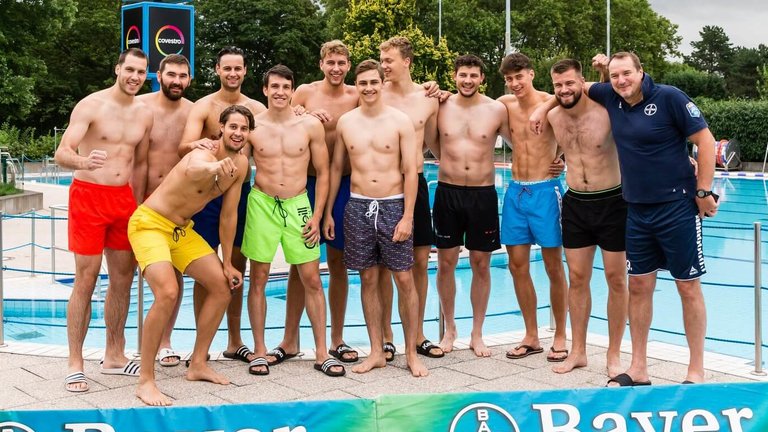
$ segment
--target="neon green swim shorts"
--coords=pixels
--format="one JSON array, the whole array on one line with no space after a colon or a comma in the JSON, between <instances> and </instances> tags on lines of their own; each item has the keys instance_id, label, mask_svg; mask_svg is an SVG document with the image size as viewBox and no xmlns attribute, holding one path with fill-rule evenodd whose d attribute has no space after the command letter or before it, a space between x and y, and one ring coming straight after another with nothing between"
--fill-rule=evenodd
<instances>
[{"instance_id":1,"label":"neon green swim shorts","mask_svg":"<svg viewBox=\"0 0 768 432\"><path fill-rule=\"evenodd\" d=\"M264 263L271 263L277 250L277 244L281 244L287 264L301 264L320 259L320 253L319 244L307 244L302 235L305 225L311 218L313 213L306 192L291 198L283 199L272 197L257 189L253 188L249 194L245 229L243 242L241 250L244 255L251 260Z\"/></svg>"}]
</instances>

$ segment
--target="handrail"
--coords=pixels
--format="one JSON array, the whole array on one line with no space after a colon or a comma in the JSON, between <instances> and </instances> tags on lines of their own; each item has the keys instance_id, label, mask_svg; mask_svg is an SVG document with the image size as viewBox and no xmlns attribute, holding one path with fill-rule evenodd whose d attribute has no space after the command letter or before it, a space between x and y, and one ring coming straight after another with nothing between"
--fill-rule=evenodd
<instances>
[{"instance_id":1,"label":"handrail","mask_svg":"<svg viewBox=\"0 0 768 432\"><path fill-rule=\"evenodd\" d=\"M754 288L755 310L755 357L754 362L755 366L755 370L751 372L753 375L762 376L767 375L762 369L762 305L761 272L762 268L761 257L761 223L757 220L754 224Z\"/></svg>"}]
</instances>

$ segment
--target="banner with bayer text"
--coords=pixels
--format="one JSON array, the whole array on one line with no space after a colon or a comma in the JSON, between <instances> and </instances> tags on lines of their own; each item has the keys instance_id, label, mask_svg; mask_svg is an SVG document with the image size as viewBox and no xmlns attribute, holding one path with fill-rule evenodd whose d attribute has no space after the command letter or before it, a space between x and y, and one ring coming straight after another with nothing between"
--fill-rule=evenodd
<instances>
[{"instance_id":1,"label":"banner with bayer text","mask_svg":"<svg viewBox=\"0 0 768 432\"><path fill-rule=\"evenodd\" d=\"M768 383L735 383L730 384L676 385L609 389L601 388L564 390L485 393L453 393L381 396L375 400L358 399L330 401L184 407L50 411L0 411L0 432L323 432L350 431L373 432L706 432L768 432Z\"/></svg>"},{"instance_id":2,"label":"banner with bayer text","mask_svg":"<svg viewBox=\"0 0 768 432\"><path fill-rule=\"evenodd\" d=\"M418 432L597 432L702 432L706 431L741 432L768 432L768 383L740 383L736 384L711 384L655 386L610 389L602 388L525 392L384 396L376 400L377 416L379 431Z\"/></svg>"},{"instance_id":3,"label":"banner with bayer text","mask_svg":"<svg viewBox=\"0 0 768 432\"><path fill-rule=\"evenodd\" d=\"M374 401L362 399L321 402L312 401L283 403L156 408L43 411L0 411L0 432L299 432L322 431L376 430Z\"/></svg>"}]
</instances>

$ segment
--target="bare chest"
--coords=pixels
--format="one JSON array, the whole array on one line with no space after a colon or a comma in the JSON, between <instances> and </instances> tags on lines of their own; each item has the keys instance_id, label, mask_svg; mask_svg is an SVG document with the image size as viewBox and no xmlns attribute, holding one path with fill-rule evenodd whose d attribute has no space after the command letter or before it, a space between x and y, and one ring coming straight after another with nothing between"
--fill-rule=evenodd
<instances>
[{"instance_id":1,"label":"bare chest","mask_svg":"<svg viewBox=\"0 0 768 432\"><path fill-rule=\"evenodd\" d=\"M145 114L134 108L126 109L117 109L106 104L101 110L101 114L97 116L98 120L90 124L86 140L95 145L105 145L116 144L134 147L141 141L145 134L147 125Z\"/></svg>"},{"instance_id":2,"label":"bare chest","mask_svg":"<svg viewBox=\"0 0 768 432\"><path fill-rule=\"evenodd\" d=\"M495 141L501 122L498 116L488 110L478 109L460 109L456 107L447 107L441 109L438 119L438 127L442 143L449 144L456 141L463 141L468 140L479 143Z\"/></svg>"},{"instance_id":3,"label":"bare chest","mask_svg":"<svg viewBox=\"0 0 768 432\"><path fill-rule=\"evenodd\" d=\"M392 95L383 97L386 104L403 112L412 120L415 131L419 134L423 132L427 121L434 111L431 101L422 94L415 93L405 97L400 97Z\"/></svg>"},{"instance_id":4,"label":"bare chest","mask_svg":"<svg viewBox=\"0 0 768 432\"><path fill-rule=\"evenodd\" d=\"M259 125L252 133L252 141L254 157L260 159L269 158L292 157L291 158L309 156L309 144L310 140L307 131L300 125L296 125L289 127L281 127L273 125Z\"/></svg>"}]
</instances>

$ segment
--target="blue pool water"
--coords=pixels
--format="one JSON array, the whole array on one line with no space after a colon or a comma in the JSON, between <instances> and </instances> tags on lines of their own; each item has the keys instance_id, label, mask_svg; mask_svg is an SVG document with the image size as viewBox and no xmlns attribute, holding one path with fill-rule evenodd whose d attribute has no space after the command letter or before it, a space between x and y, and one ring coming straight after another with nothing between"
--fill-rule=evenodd
<instances>
[{"instance_id":1,"label":"blue pool water","mask_svg":"<svg viewBox=\"0 0 768 432\"><path fill-rule=\"evenodd\" d=\"M748 358L753 356L754 313L753 268L753 221L768 223L768 188L763 180L717 178L713 189L722 196L718 217L704 221L704 249L708 273L701 279L708 313L706 350ZM66 301L50 301L6 300L6 337L11 340L63 345L66 340L65 315ZM485 335L524 329L504 254L498 254L492 260L492 289L485 327ZM654 299L654 319L650 339L681 345L685 345L680 301L674 283L668 273L660 272ZM267 346L274 346L281 341L285 307L285 280L279 278L268 285ZM360 301L360 285L357 275L351 275L345 334L346 341L353 345L368 345ZM607 335L605 304L608 297L600 254L596 254L592 284L593 308L589 331ZM467 337L471 327L469 293L471 273L466 262L462 262L456 272L457 312L460 337ZM191 282L188 282L173 341L176 348L190 350L194 339ZM540 257L535 251L532 255L531 271L540 306L538 317L541 327L549 322L548 280ZM432 339L438 339L438 302L434 264L429 273L429 291L426 310L425 333ZM103 304L96 302L93 308L93 317L85 346L102 347L104 342ZM134 291L128 324L127 337L129 349L136 344L136 296ZM497 169L496 179L500 208L505 187L510 178L509 170ZM226 345L226 322L223 322L211 350L222 350ZM308 319L304 315L301 335L302 345L311 346L312 336ZM424 170L433 194L436 184L437 167L428 164ZM243 310L243 338L249 345L251 340L246 310ZM764 233L761 249L764 257L768 257L768 233ZM151 303L151 293L148 287L145 291L145 311ZM395 325L396 343L402 343L401 326ZM768 268L765 258L762 264L764 274ZM395 308L393 322L400 322ZM768 325L763 325L763 333L768 335ZM327 287L327 277L322 278ZM628 330L624 338L629 340Z\"/></svg>"}]
</instances>

